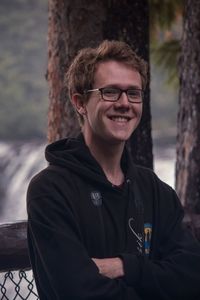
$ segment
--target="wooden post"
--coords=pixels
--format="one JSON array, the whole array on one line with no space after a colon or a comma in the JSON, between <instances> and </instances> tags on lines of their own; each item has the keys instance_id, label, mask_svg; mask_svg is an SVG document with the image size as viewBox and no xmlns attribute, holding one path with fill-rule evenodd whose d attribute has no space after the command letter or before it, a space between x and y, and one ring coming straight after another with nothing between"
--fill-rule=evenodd
<instances>
[{"instance_id":1,"label":"wooden post","mask_svg":"<svg viewBox=\"0 0 200 300\"><path fill-rule=\"evenodd\" d=\"M1 272L9 270L29 269L31 268L28 254L27 237L27 222L23 221L25 222L21 222L5 224L0 225L0 270Z\"/></svg>"}]
</instances>

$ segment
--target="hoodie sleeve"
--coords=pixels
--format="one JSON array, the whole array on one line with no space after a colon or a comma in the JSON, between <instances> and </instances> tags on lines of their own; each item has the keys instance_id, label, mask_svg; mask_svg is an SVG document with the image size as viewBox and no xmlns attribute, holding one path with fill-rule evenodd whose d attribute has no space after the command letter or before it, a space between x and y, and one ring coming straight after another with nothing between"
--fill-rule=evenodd
<instances>
[{"instance_id":1,"label":"hoodie sleeve","mask_svg":"<svg viewBox=\"0 0 200 300\"><path fill-rule=\"evenodd\" d=\"M155 227L152 243L152 256L149 260L147 257L136 256L131 254L123 254L122 257L124 263L125 275L125 280L128 285L135 286L142 299L157 299L170 300L174 299L179 300L197 300L200 296L200 245L193 237L189 231L183 228L182 224L183 214L183 210L175 192L167 186L163 186L165 190L161 191L166 195L165 202L159 205L159 216L155 223ZM135 269L141 270L135 273Z\"/></svg>"},{"instance_id":2,"label":"hoodie sleeve","mask_svg":"<svg viewBox=\"0 0 200 300\"><path fill-rule=\"evenodd\" d=\"M134 287L128 286L123 280L119 279L113 280L99 274L98 269L89 256L83 244L80 231L79 226L69 204L63 196L61 191L56 189L47 175L46 177L39 175L29 185L27 196L28 224L28 237L29 253L32 267L40 300L64 300L68 299L73 300L107 300L119 300L139 300L141 299L137 294Z\"/></svg>"}]
</instances>

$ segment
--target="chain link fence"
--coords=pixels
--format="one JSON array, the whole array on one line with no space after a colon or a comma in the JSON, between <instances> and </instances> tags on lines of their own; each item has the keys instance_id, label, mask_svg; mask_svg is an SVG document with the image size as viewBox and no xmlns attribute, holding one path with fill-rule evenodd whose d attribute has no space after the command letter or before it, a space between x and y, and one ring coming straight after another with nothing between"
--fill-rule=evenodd
<instances>
[{"instance_id":1,"label":"chain link fence","mask_svg":"<svg viewBox=\"0 0 200 300\"><path fill-rule=\"evenodd\" d=\"M21 270L17 270L19 271L8 271L5 273L0 273L0 300L27 300L25 299L32 300L39 300L39 297L38 297L36 288L35 283L32 272L31 270L27 271Z\"/></svg>"}]
</instances>

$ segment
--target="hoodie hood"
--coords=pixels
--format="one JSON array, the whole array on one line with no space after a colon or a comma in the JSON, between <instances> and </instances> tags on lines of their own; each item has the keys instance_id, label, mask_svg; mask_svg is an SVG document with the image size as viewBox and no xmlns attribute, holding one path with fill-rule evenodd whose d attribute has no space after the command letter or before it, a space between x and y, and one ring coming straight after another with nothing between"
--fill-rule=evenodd
<instances>
[{"instance_id":1,"label":"hoodie hood","mask_svg":"<svg viewBox=\"0 0 200 300\"><path fill-rule=\"evenodd\" d=\"M60 166L68 169L72 172L84 177L89 177L89 179L93 181L97 181L110 186L112 185L107 179L104 172L100 165L92 155L89 149L85 143L84 138L81 133L77 138L68 138L57 141L47 146L45 151L45 155L46 159L50 165ZM122 158L122 167L126 177L126 180L130 180L133 179L134 175L130 174L128 166L131 165L127 161L127 156L129 161L130 159L127 149L125 149ZM131 172L133 173L133 167ZM135 167L134 170L135 173Z\"/></svg>"}]
</instances>

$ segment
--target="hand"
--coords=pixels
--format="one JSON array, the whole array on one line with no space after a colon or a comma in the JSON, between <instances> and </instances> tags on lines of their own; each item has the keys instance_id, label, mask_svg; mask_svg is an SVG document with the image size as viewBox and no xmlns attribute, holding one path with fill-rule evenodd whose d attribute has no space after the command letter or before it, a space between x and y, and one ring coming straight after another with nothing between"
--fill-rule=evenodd
<instances>
[{"instance_id":1,"label":"hand","mask_svg":"<svg viewBox=\"0 0 200 300\"><path fill-rule=\"evenodd\" d=\"M124 269L122 260L118 257L114 257L116 258L103 258L105 259L92 258L93 262L95 263L99 270L99 273L103 275L112 279L124 276Z\"/></svg>"}]
</instances>

